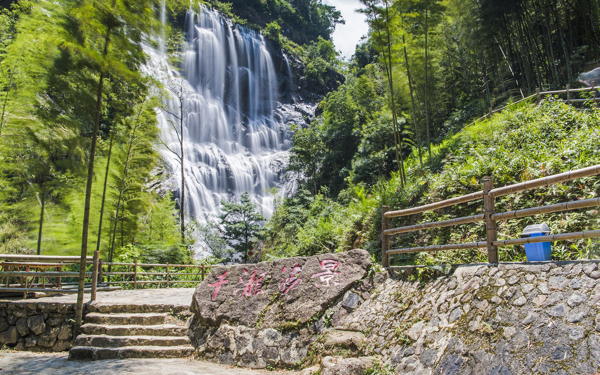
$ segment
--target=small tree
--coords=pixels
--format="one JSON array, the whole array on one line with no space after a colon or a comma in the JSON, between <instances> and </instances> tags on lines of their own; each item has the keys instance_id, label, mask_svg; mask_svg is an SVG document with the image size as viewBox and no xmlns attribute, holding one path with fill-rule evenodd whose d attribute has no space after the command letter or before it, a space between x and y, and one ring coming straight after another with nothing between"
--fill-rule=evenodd
<instances>
[{"instance_id":1,"label":"small tree","mask_svg":"<svg viewBox=\"0 0 600 375\"><path fill-rule=\"evenodd\" d=\"M167 115L167 120L173 129L177 137L179 152L175 149L170 148L165 142L160 140L164 147L176 156L176 160L179 162L181 170L181 183L180 206L180 221L181 241L185 244L185 172L184 135L185 119L187 115L187 110L186 99L191 93L186 86L183 78L170 80L167 86L171 96L176 102L175 106L171 108L169 99L165 100L166 106L162 109Z\"/></svg>"},{"instance_id":2,"label":"small tree","mask_svg":"<svg viewBox=\"0 0 600 375\"><path fill-rule=\"evenodd\" d=\"M248 258L248 254L253 246L252 238L256 236L260 228L259 222L267 220L261 213L256 212L256 206L250 200L249 193L246 192L241 195L241 203L221 201L223 214L219 215L220 223L222 227L223 236L229 245L238 252L243 253L243 262L247 264Z\"/></svg>"}]
</instances>

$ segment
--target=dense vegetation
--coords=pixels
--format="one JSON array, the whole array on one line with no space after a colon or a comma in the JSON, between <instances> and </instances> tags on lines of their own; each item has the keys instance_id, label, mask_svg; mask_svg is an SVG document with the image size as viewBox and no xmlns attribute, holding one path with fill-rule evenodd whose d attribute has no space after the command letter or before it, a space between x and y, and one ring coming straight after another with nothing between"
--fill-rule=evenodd
<instances>
[{"instance_id":1,"label":"dense vegetation","mask_svg":"<svg viewBox=\"0 0 600 375\"><path fill-rule=\"evenodd\" d=\"M266 258L343 251L358 247L367 249L379 259L381 250L380 230L381 226L381 205L389 205L395 209L408 208L482 190L481 179L485 176L494 176L496 187L596 164L600 161L600 115L597 110L581 111L551 98L537 106L527 103L505 111L488 120L477 122L432 148L432 159L426 159L427 168L420 167L416 151L406 162L407 182L403 184L399 172L392 172L390 179L381 179L371 187L349 181L349 187L341 191L337 199L331 199L329 190L323 186L315 196L309 190L314 185L309 185L294 196L283 200L265 230L267 237L263 253ZM497 201L497 210L501 212L580 199L596 197L600 194L600 178L587 178L568 183L506 196ZM588 209L559 214L550 214L498 223L499 239L517 238L526 225L541 222L548 223L553 233L574 232L598 227L598 211ZM480 241L485 239L484 225L469 224L460 226L416 232L391 237L391 248ZM487 252L483 250L441 252L434 255L423 253L392 257L392 264L432 264L440 262L460 262L487 261ZM394 219L391 224L395 227L444 220L484 213L482 203L478 201L428 213ZM600 248L596 240L581 240L555 244L554 259L575 259L599 256ZM524 260L523 247L500 248L501 261Z\"/></svg>"},{"instance_id":2,"label":"dense vegetation","mask_svg":"<svg viewBox=\"0 0 600 375\"><path fill-rule=\"evenodd\" d=\"M594 107L582 111L549 97L538 105L528 100L488 119L464 126L490 111L543 90L577 85L579 74L595 67L600 55L600 8L596 1L530 0L361 0L371 28L349 62L340 61L331 39L332 29L342 21L339 12L317 0L207 0L200 3L216 8L243 26L261 29L272 44L303 60L304 80L312 87L339 87L325 96L309 129L296 128L287 177L298 179L301 186L295 195L278 200L278 209L259 234L251 202L225 204L222 227L185 221L171 194L155 188L167 174L155 147L159 141L155 110L169 90L140 72L145 60L142 44L146 35L160 35L157 12L161 5L151 0L61 0L53 2L18 0L0 11L0 253L79 254L83 241L91 250L100 249L103 258L178 263L190 261L196 240L220 259L231 259L233 247L256 260L295 255L307 255L363 247L380 256L380 206L408 207L480 190L482 176L493 175L498 186L599 163L600 119ZM600 180L593 178L502 198L497 204L500 211L598 196ZM393 237L393 247L478 240L483 237L483 226L470 225L454 228ZM534 218L547 221L556 233L597 227L597 211L592 210ZM189 1L167 0L170 25L167 29L168 49L175 59L184 34L180 30ZM485 260L483 251L469 251L394 257L395 264ZM472 204L394 221L394 225L441 220L480 213L480 204ZM596 256L597 241L577 241L556 246L558 259ZM500 224L501 238L514 238L532 218ZM523 260L522 248L503 249L502 260ZM227 223L229 213L250 217L246 226L241 219ZM260 238L260 249L252 246Z\"/></svg>"},{"instance_id":3,"label":"dense vegetation","mask_svg":"<svg viewBox=\"0 0 600 375\"><path fill-rule=\"evenodd\" d=\"M302 182L302 188L295 196L286 198L265 230L268 238L263 252L275 257L336 251L362 246L377 254L380 248L380 207L388 203L394 208L408 207L481 190L481 178L486 175L495 176L497 186L598 163L597 147L598 124L595 112L583 113L555 102L545 102L540 107L524 106L461 130L465 125L495 109L535 93L537 88L544 90L578 86L579 73L597 67L600 9L594 1L510 1L362 0L370 25L370 32L347 65L345 85L327 95L319 107L321 114L309 128L296 130L289 171ZM502 199L499 208L530 207L571 198L598 196L597 179ZM457 230L445 229L394 237L395 246L453 243L481 239L484 232L482 226L466 226ZM590 218L581 213L535 218L548 221L557 233L595 227L595 212ZM432 257L426 254L396 258L397 262L434 262L442 260L468 261L483 260L483 253L472 251ZM432 221L477 214L480 205L476 204L405 219L411 223ZM502 238L514 238L531 218L501 224ZM575 258L591 248L579 243L577 248L562 244L560 258ZM522 248L502 254L503 260L523 258ZM394 225L409 222L398 220Z\"/></svg>"},{"instance_id":4,"label":"dense vegetation","mask_svg":"<svg viewBox=\"0 0 600 375\"><path fill-rule=\"evenodd\" d=\"M156 110L172 111L163 107L162 97L178 93L169 85L163 87L140 69L146 60L142 44L157 45L151 36L164 34L168 40L167 49L175 61L183 38L183 18L191 2L172 0L166 2L169 24L164 31L159 23L160 2L152 0L114 0L109 1L61 0L52 3L37 1L20 0L3 2L0 19L0 253L29 253L77 255L87 243L87 253L99 248L102 258L127 261L139 256L141 263L179 263L192 261L193 250L202 245L220 259L230 259L233 251L224 240L239 234L236 219L239 209L252 217L244 233L243 253L251 250L250 236L257 230L255 221L263 219L255 214L249 201L240 206L232 202L223 220L223 238L215 237L216 225L201 226L180 214L178 202L159 186L168 173L156 149L160 139L156 125ZM260 29L268 24L277 31L267 35L282 42L312 66L314 81L322 80L320 73L338 64L330 35L336 23L342 22L338 11L315 0L238 2L198 1L206 6L216 7L243 26Z\"/></svg>"}]
</instances>

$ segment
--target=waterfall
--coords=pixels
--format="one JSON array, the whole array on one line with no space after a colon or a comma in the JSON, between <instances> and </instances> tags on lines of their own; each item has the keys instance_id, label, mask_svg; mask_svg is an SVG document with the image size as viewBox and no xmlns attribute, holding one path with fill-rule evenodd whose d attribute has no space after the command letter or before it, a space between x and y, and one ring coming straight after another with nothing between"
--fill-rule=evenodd
<instances>
[{"instance_id":1,"label":"waterfall","mask_svg":"<svg viewBox=\"0 0 600 375\"><path fill-rule=\"evenodd\" d=\"M273 187L282 187L281 175L291 143L287 126L276 112L278 105L278 85L273 60L261 35L255 31L233 26L216 11L200 8L198 12L188 11L185 23L186 44L182 49L179 69L168 66L163 45L159 43L159 51L146 47L150 60L145 69L167 87L174 86L183 93L182 103L175 97L171 97L166 105L170 110L158 110L158 117L162 141L166 146L160 151L171 169L173 183L181 190L181 168L176 153L180 155L178 136L174 128L179 126L180 106L183 105L184 137L184 161L186 185L185 210L189 216L200 221L210 220L219 213L220 201L238 201L241 193L249 192L252 200L266 217L270 217L274 209L274 198L270 191Z\"/></svg>"}]
</instances>

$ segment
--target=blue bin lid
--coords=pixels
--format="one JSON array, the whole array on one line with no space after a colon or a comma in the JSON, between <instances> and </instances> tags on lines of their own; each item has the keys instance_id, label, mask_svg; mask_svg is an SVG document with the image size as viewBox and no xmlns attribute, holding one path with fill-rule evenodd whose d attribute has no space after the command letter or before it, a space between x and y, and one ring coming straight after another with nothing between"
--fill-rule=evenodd
<instances>
[{"instance_id":1,"label":"blue bin lid","mask_svg":"<svg viewBox=\"0 0 600 375\"><path fill-rule=\"evenodd\" d=\"M543 223L544 224L536 224L527 226L524 230L521 235L521 238L524 238L528 237L532 234L542 233L542 234L546 235L550 234L550 230L547 224Z\"/></svg>"}]
</instances>

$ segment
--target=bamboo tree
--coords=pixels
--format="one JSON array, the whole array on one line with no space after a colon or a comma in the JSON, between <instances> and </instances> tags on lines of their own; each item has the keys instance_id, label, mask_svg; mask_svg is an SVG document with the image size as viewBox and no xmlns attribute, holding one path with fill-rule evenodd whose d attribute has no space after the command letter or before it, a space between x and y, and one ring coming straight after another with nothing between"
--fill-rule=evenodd
<instances>
[{"instance_id":1,"label":"bamboo tree","mask_svg":"<svg viewBox=\"0 0 600 375\"><path fill-rule=\"evenodd\" d=\"M428 5L428 0L426 0L425 15L425 63L424 67L425 73L425 102L426 124L426 128L429 158L429 162L431 163L431 146L429 124L429 113L428 90L428 33L429 29L428 24L428 12L429 10Z\"/></svg>"},{"instance_id":2,"label":"bamboo tree","mask_svg":"<svg viewBox=\"0 0 600 375\"><path fill-rule=\"evenodd\" d=\"M99 225L98 234L97 238L96 251L100 251L101 240L103 221L105 203L110 167L113 146L115 129L111 129L109 148L108 152L106 169L105 174L105 178L103 188L102 198L101 205L99 220Z\"/></svg>"},{"instance_id":3,"label":"bamboo tree","mask_svg":"<svg viewBox=\"0 0 600 375\"><path fill-rule=\"evenodd\" d=\"M94 165L103 99L104 89L104 81L109 71L113 74L135 79L139 76L139 72L131 70L131 63L144 59L142 54L132 54L133 51L140 50L141 33L149 30L154 19L152 6L153 2L149 0L140 0L133 2L126 0L112 0L108 2L97 0L72 0L68 13L78 27L71 32L71 39L65 43L66 47L79 54L87 56L96 66L98 77L98 83L95 95L96 99L89 157L83 220L80 271L76 312L76 329L80 327L81 322L87 251L92 189L94 174ZM95 49L100 45L100 50Z\"/></svg>"}]
</instances>

